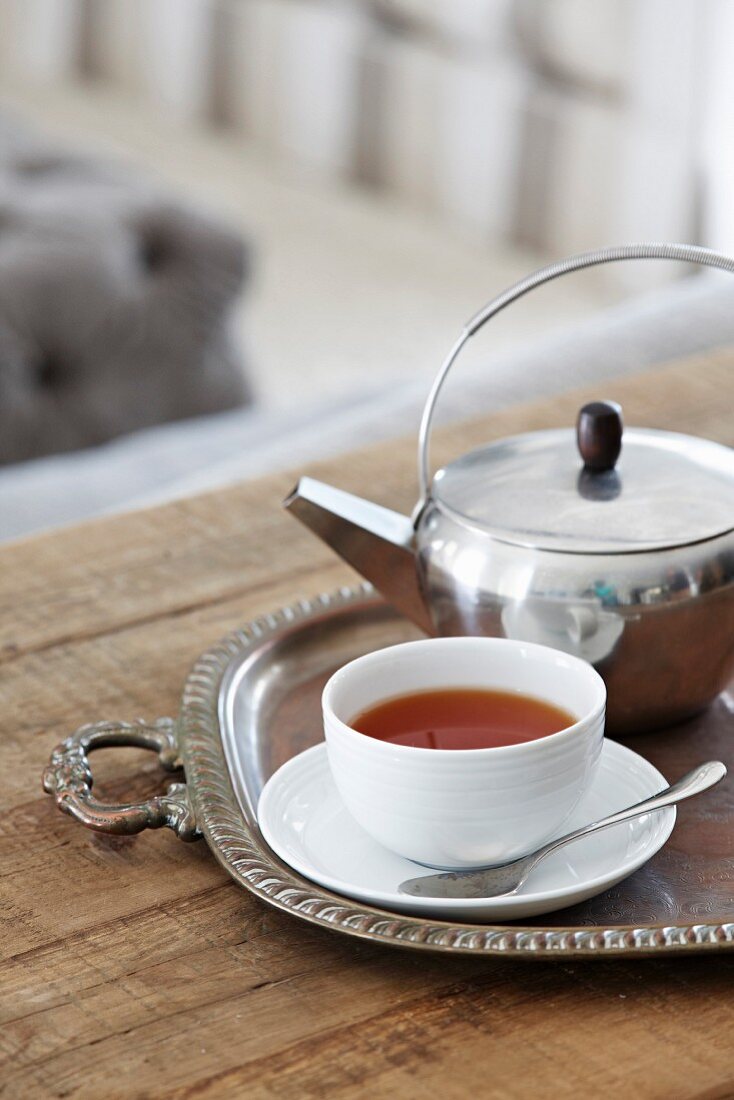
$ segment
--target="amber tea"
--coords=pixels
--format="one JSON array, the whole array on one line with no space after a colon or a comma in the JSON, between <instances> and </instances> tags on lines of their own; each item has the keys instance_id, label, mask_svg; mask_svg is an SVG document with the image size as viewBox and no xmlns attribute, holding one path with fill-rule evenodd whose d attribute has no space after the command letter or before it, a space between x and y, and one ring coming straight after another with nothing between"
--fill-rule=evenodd
<instances>
[{"instance_id":1,"label":"amber tea","mask_svg":"<svg viewBox=\"0 0 734 1100\"><path fill-rule=\"evenodd\" d=\"M429 749L450 750L481 749L519 744L554 734L578 721L572 714L546 701L515 692L496 690L452 688L411 693L386 700L358 714L349 724L357 731L374 738L395 744Z\"/></svg>"}]
</instances>

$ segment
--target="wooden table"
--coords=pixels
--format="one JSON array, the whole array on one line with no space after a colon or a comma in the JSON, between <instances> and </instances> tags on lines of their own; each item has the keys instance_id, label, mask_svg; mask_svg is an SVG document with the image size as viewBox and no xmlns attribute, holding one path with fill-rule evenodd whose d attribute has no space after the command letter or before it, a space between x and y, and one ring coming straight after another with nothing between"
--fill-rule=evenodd
<instances>
[{"instance_id":1,"label":"wooden table","mask_svg":"<svg viewBox=\"0 0 734 1100\"><path fill-rule=\"evenodd\" d=\"M734 959L731 955L631 961L528 963L436 957L380 949L310 927L263 905L229 881L204 844L184 845L166 830L125 839L93 835L59 813L40 789L40 773L53 745L84 720L174 714L184 674L198 653L242 621L302 595L329 589L351 578L348 570L277 506L293 479L280 475L143 512L107 519L0 549L0 750L2 754L1 974L0 1087L6 1097L420 1097L504 1097L722 1098L734 1094ZM685 430L734 444L734 355L723 352L603 388L624 403L628 422ZM310 472L397 507L410 508L414 491L414 443L411 439L319 465ZM501 413L441 434L435 451L442 460L484 440L527 428L571 423L584 393ZM148 753L111 749L94 757L99 790L111 800L145 796L161 786L160 776Z\"/></svg>"}]
</instances>

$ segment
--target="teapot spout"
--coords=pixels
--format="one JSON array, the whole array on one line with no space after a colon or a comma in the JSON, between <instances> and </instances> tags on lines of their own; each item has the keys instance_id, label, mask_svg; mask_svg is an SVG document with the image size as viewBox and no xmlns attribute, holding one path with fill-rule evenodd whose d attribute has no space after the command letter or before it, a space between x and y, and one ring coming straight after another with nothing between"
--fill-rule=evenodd
<instances>
[{"instance_id":1,"label":"teapot spout","mask_svg":"<svg viewBox=\"0 0 734 1100\"><path fill-rule=\"evenodd\" d=\"M429 634L435 633L419 584L413 546L414 529L410 519L398 513L311 478L303 477L283 503L285 507L378 589L387 601Z\"/></svg>"}]
</instances>

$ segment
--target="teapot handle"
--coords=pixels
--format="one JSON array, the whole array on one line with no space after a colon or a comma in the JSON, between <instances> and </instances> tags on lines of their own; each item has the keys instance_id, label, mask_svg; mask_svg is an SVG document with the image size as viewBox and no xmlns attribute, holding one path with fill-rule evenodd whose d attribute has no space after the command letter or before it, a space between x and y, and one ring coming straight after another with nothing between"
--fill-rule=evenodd
<instances>
[{"instance_id":1,"label":"teapot handle","mask_svg":"<svg viewBox=\"0 0 734 1100\"><path fill-rule=\"evenodd\" d=\"M450 350L435 378L423 409L418 440L418 472L420 499L416 514L421 509L429 494L431 482L430 465L430 438L435 407L447 375L465 344L484 324L510 304L542 284L578 270L611 262L642 259L673 260L719 268L734 274L734 259L706 248L684 244L645 243L611 247L576 255L549 265L531 274L493 299L466 323L460 336Z\"/></svg>"}]
</instances>

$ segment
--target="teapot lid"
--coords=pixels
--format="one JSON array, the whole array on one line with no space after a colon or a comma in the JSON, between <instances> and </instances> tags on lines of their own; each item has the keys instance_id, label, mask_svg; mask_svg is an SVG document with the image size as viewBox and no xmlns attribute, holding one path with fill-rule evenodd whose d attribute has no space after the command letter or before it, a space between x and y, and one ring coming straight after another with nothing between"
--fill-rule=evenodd
<instances>
[{"instance_id":1,"label":"teapot lid","mask_svg":"<svg viewBox=\"0 0 734 1100\"><path fill-rule=\"evenodd\" d=\"M568 429L533 432L509 438L473 451L437 472L433 481L432 498L461 522L479 526L502 541L554 551L603 554L663 550L709 539L734 529L734 450L711 441L672 432L649 429L627 429L622 439L622 410L612 402L592 402L580 411L576 435Z\"/></svg>"}]
</instances>

